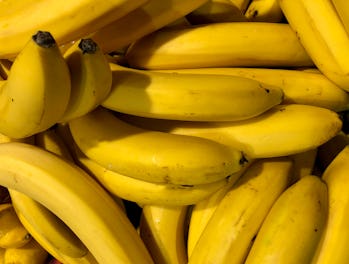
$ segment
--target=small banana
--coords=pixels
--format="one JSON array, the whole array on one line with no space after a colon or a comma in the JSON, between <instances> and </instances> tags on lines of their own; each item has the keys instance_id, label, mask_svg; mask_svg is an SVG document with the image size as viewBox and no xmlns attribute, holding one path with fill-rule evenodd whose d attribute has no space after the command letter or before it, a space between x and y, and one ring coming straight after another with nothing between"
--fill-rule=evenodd
<instances>
[{"instance_id":1,"label":"small banana","mask_svg":"<svg viewBox=\"0 0 349 264\"><path fill-rule=\"evenodd\" d=\"M83 115L95 109L107 96L111 90L112 78L112 74L107 60L104 54L100 49L96 42L95 42L90 38L86 38L76 42L64 53L64 57L69 67L71 79L71 93L67 108L59 122L65 122Z\"/></svg>"},{"instance_id":2,"label":"small banana","mask_svg":"<svg viewBox=\"0 0 349 264\"><path fill-rule=\"evenodd\" d=\"M69 122L70 130L76 144L85 155L107 169L124 175L151 182L185 185L192 185L210 183L222 180L231 174L240 170L246 161L241 151L231 148L210 140L197 137L171 134L143 129L124 122L111 112L101 107L92 112Z\"/></svg>"},{"instance_id":3,"label":"small banana","mask_svg":"<svg viewBox=\"0 0 349 264\"><path fill-rule=\"evenodd\" d=\"M320 177L309 175L302 178L283 192L273 205L260 228L246 259L245 264L272 264L276 263L291 264L310 263L320 239L326 223L328 212L328 196L327 187Z\"/></svg>"},{"instance_id":4,"label":"small banana","mask_svg":"<svg viewBox=\"0 0 349 264\"><path fill-rule=\"evenodd\" d=\"M18 218L14 209L12 203L4 203L0 205L0 248L16 248L21 247L28 243L32 238L30 234L27 230L22 224Z\"/></svg>"},{"instance_id":5,"label":"small banana","mask_svg":"<svg viewBox=\"0 0 349 264\"><path fill-rule=\"evenodd\" d=\"M180 264L187 263L187 259L185 237L185 222L188 206L178 206L174 207L150 205L143 206L140 222L140 237L141 237L153 258L155 263L160 264Z\"/></svg>"},{"instance_id":6,"label":"small banana","mask_svg":"<svg viewBox=\"0 0 349 264\"><path fill-rule=\"evenodd\" d=\"M12 138L22 138L30 136L47 129L56 123L61 117L65 111L70 94L70 74L66 63L56 44L55 40L49 32L39 31L31 38L13 63L7 80L1 81L0 96L0 133Z\"/></svg>"},{"instance_id":7,"label":"small banana","mask_svg":"<svg viewBox=\"0 0 349 264\"><path fill-rule=\"evenodd\" d=\"M228 263L233 264L238 263L242 263L247 254L253 239L267 214L274 203L281 194L289 185L291 180L293 163L291 159L284 157L279 158L261 159L254 162L246 171L233 188L228 191L219 203L198 240L189 258L189 264Z\"/></svg>"},{"instance_id":8,"label":"small banana","mask_svg":"<svg viewBox=\"0 0 349 264\"><path fill-rule=\"evenodd\" d=\"M111 91L107 97L101 104L104 107L119 112L147 117L192 121L234 121L247 119L258 115L278 104L282 102L283 98L283 93L280 88L264 84L255 80L234 76L193 74L162 73L154 71L137 70L114 64L110 64L112 69L113 81Z\"/></svg>"},{"instance_id":9,"label":"small banana","mask_svg":"<svg viewBox=\"0 0 349 264\"><path fill-rule=\"evenodd\" d=\"M300 43L295 33L289 25L284 23L253 22L223 22L221 23L210 23L182 29L165 29L154 32L134 42L127 50L125 57L129 66L133 68L152 69L168 69L189 68L212 67L287 67L313 66L313 63L305 50Z\"/></svg>"},{"instance_id":10,"label":"small banana","mask_svg":"<svg viewBox=\"0 0 349 264\"><path fill-rule=\"evenodd\" d=\"M251 0L251 1L245 13L245 15L249 21L255 22L259 21L261 22L265 22L280 23L281 22L283 18L283 14L279 4L277 0Z\"/></svg>"}]
</instances>

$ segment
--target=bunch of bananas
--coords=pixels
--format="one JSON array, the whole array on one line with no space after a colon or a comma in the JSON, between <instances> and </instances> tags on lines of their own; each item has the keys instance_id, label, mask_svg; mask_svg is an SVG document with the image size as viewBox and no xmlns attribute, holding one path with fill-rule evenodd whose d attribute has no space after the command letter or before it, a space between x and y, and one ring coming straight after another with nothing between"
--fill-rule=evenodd
<instances>
[{"instance_id":1,"label":"bunch of bananas","mask_svg":"<svg viewBox=\"0 0 349 264\"><path fill-rule=\"evenodd\" d=\"M228 263L245 264L310 264L347 263L349 256L346 249L349 239L347 223L349 200L349 129L349 65L347 61L349 46L349 5L342 0L137 0L96 1L86 0L65 3L51 0L41 1L0 1L0 197L7 196L0 204L0 263L43 264L47 263L80 264L223 264Z\"/></svg>"}]
</instances>

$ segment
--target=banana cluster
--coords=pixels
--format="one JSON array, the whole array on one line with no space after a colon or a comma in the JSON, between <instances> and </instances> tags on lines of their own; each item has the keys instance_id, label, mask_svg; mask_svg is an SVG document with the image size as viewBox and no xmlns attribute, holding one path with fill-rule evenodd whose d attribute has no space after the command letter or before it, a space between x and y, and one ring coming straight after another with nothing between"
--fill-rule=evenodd
<instances>
[{"instance_id":1,"label":"banana cluster","mask_svg":"<svg viewBox=\"0 0 349 264\"><path fill-rule=\"evenodd\" d=\"M348 188L349 140L349 65L347 61L349 46L349 5L343 0L156 0L76 1L68 4L50 0L42 1L25 0L21 1L0 1L0 167L0 186L4 192L4 201L0 202L0 263L42 264L51 263L76 264L261 264L310 264L346 263L349 258L346 247L349 242L349 233L346 222L349 202Z\"/></svg>"}]
</instances>

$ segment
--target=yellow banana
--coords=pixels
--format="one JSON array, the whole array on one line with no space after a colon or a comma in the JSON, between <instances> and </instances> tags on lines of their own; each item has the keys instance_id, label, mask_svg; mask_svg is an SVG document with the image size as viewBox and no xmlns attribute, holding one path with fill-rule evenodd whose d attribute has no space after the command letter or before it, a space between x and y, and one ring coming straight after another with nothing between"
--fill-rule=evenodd
<instances>
[{"instance_id":1,"label":"yellow banana","mask_svg":"<svg viewBox=\"0 0 349 264\"><path fill-rule=\"evenodd\" d=\"M127 217L105 190L93 180L90 176L77 166L47 151L35 146L22 143L12 142L0 144L0 185L22 192L46 207L66 223L88 248L99 263L111 264L118 263L153 263L143 243Z\"/></svg>"},{"instance_id":2,"label":"yellow banana","mask_svg":"<svg viewBox=\"0 0 349 264\"><path fill-rule=\"evenodd\" d=\"M10 248L5 251L3 263L6 264L20 263L21 264L44 264L46 260L47 260L49 255L48 254L45 250L38 242L33 239L30 242L23 246L18 248Z\"/></svg>"},{"instance_id":3,"label":"yellow banana","mask_svg":"<svg viewBox=\"0 0 349 264\"><path fill-rule=\"evenodd\" d=\"M177 206L196 204L198 202L206 198L225 186L235 177L234 174L226 179L212 183L195 185L183 185L167 184L148 182L120 174L107 169L87 157L77 148L75 148L75 157L80 167L81 167L95 178L111 193L128 201L130 201L145 205L149 204L152 205Z\"/></svg>"},{"instance_id":4,"label":"yellow banana","mask_svg":"<svg viewBox=\"0 0 349 264\"><path fill-rule=\"evenodd\" d=\"M107 60L103 53L98 46L96 42L89 38L86 38L76 42L64 53L64 57L67 62L70 71L71 81L71 93L67 108L59 122L65 122L83 115L95 109L107 96L111 90L112 78L112 74Z\"/></svg>"},{"instance_id":5,"label":"yellow banana","mask_svg":"<svg viewBox=\"0 0 349 264\"><path fill-rule=\"evenodd\" d=\"M190 23L195 25L196 24L214 23L223 22L238 22L247 21L247 20L240 8L230 0L209 0L191 12L186 16Z\"/></svg>"},{"instance_id":6,"label":"yellow banana","mask_svg":"<svg viewBox=\"0 0 349 264\"><path fill-rule=\"evenodd\" d=\"M252 23L248 22L227 22L223 23L211 23L183 29L173 29L161 30L148 35L133 43L128 49L126 53L126 61L132 68L159 69L196 68L205 67L227 67L231 66L240 67L251 67L255 66L260 67L289 67L310 66L314 64L298 40L297 36L288 24L278 23L256 22Z\"/></svg>"},{"instance_id":7,"label":"yellow banana","mask_svg":"<svg viewBox=\"0 0 349 264\"><path fill-rule=\"evenodd\" d=\"M347 225L347 221L349 201L349 196L347 191L349 184L348 170L349 160L349 148L347 145L332 161L323 173L322 178L328 186L328 200L329 208L327 222L320 241L313 259L311 263L315 264L340 263L345 263L348 261L349 257L348 251L346 246L349 242L349 235Z\"/></svg>"},{"instance_id":8,"label":"yellow banana","mask_svg":"<svg viewBox=\"0 0 349 264\"><path fill-rule=\"evenodd\" d=\"M277 0L251 0L251 2L248 7L245 13L245 15L249 21L255 22L259 21L262 22L268 22L277 23L281 22L283 18L283 14L279 4Z\"/></svg>"},{"instance_id":9,"label":"yellow banana","mask_svg":"<svg viewBox=\"0 0 349 264\"><path fill-rule=\"evenodd\" d=\"M242 263L247 254L252 241L268 212L275 201L285 189L289 186L292 174L292 160L284 157L280 158L256 160L238 181L235 186L228 191L220 202L207 224L195 246L189 258L189 264L222 263L230 263L228 264Z\"/></svg>"},{"instance_id":10,"label":"yellow banana","mask_svg":"<svg viewBox=\"0 0 349 264\"><path fill-rule=\"evenodd\" d=\"M326 185L318 176L308 175L301 179L283 192L273 205L262 224L246 259L245 264L272 264L276 263L291 264L310 263L320 239L326 223L328 212L328 194Z\"/></svg>"},{"instance_id":11,"label":"yellow banana","mask_svg":"<svg viewBox=\"0 0 349 264\"><path fill-rule=\"evenodd\" d=\"M0 48L0 58L6 58L16 56L23 47L32 34L39 30L43 30L51 32L56 39L59 45L81 38L95 31L116 19L120 18L136 8L146 3L146 0L127 0L105 1L97 2L90 0L74 1L67 3L60 1L46 0L42 1L25 0L21 1L0 1L0 26L2 29L0 36L0 40L2 44Z\"/></svg>"},{"instance_id":12,"label":"yellow banana","mask_svg":"<svg viewBox=\"0 0 349 264\"><path fill-rule=\"evenodd\" d=\"M185 237L185 222L188 206L178 206L174 207L151 205L145 205L142 209L142 213L140 221L140 236L148 249L155 263L160 264L180 264L187 263L187 259Z\"/></svg>"},{"instance_id":13,"label":"yellow banana","mask_svg":"<svg viewBox=\"0 0 349 264\"><path fill-rule=\"evenodd\" d=\"M281 88L284 94L283 103L288 104L292 103L313 105L330 109L337 112L344 111L349 109L349 93L348 93L336 85L317 70L311 69L302 70L288 69L254 68L227 67L223 68L205 68L185 69L163 70L157 70L161 72L170 72L196 74L214 74L238 76L256 80L260 82Z\"/></svg>"},{"instance_id":14,"label":"yellow banana","mask_svg":"<svg viewBox=\"0 0 349 264\"><path fill-rule=\"evenodd\" d=\"M32 238L30 234L22 224L18 218L14 209L11 203L4 203L0 205L0 248L14 248L21 247L28 243Z\"/></svg>"},{"instance_id":15,"label":"yellow banana","mask_svg":"<svg viewBox=\"0 0 349 264\"><path fill-rule=\"evenodd\" d=\"M340 87L349 92L349 62L347 59L349 56L348 45L349 47L349 36L345 30L341 21L335 9L330 0L320 0L316 1L310 0L279 0L280 6L290 26L294 30L305 49L317 67L323 74Z\"/></svg>"},{"instance_id":16,"label":"yellow banana","mask_svg":"<svg viewBox=\"0 0 349 264\"><path fill-rule=\"evenodd\" d=\"M125 67L115 64L110 64L112 68L113 80L111 91L107 97L101 104L106 108L119 112L141 116L165 119L200 121L232 121L248 119L258 115L278 104L282 102L283 98L283 93L281 89L270 85L266 85L260 82L242 77L218 75L163 73L152 71L138 70Z\"/></svg>"},{"instance_id":17,"label":"yellow banana","mask_svg":"<svg viewBox=\"0 0 349 264\"><path fill-rule=\"evenodd\" d=\"M169 120L161 120L131 116L119 117L129 123L148 129L182 135L188 135L206 138L237 149L241 149L246 155L250 159L258 158L275 157L295 154L316 148L329 140L333 137L341 130L342 122L337 113L327 109L315 106L296 104L290 104L288 105L279 105L256 117L247 120L231 122L188 122Z\"/></svg>"},{"instance_id":18,"label":"yellow banana","mask_svg":"<svg viewBox=\"0 0 349 264\"><path fill-rule=\"evenodd\" d=\"M0 133L13 138L19 138L28 137L49 128L59 120L65 111L70 94L70 74L66 63L56 44L52 35L48 32L39 31L30 39L22 51L16 58L12 66L8 79L2 82L0 88Z\"/></svg>"},{"instance_id":19,"label":"yellow banana","mask_svg":"<svg viewBox=\"0 0 349 264\"><path fill-rule=\"evenodd\" d=\"M318 148L314 148L309 150L295 154L289 156L294 162L294 179L293 181L295 182L308 175L314 174L313 173L315 166L316 161L317 163L318 153ZM328 140L331 141L332 139Z\"/></svg>"},{"instance_id":20,"label":"yellow banana","mask_svg":"<svg viewBox=\"0 0 349 264\"><path fill-rule=\"evenodd\" d=\"M332 4L333 4L344 27L349 34L349 7L347 1L343 0L331 0Z\"/></svg>"},{"instance_id":21,"label":"yellow banana","mask_svg":"<svg viewBox=\"0 0 349 264\"><path fill-rule=\"evenodd\" d=\"M69 126L73 137L77 145L85 155L109 170L132 177L150 182L167 183L186 185L210 183L221 180L241 169L246 160L240 151L223 145L213 141L197 137L178 135L143 129L124 122L111 112L101 107L79 118L70 121Z\"/></svg>"},{"instance_id":22,"label":"yellow banana","mask_svg":"<svg viewBox=\"0 0 349 264\"><path fill-rule=\"evenodd\" d=\"M141 6L109 24L96 31L92 36L93 38L99 45L104 52L110 52L118 50L125 47L144 36L149 34L184 16L204 3L207 0L188 0L184 1L180 0L148 0L145 4Z\"/></svg>"}]
</instances>

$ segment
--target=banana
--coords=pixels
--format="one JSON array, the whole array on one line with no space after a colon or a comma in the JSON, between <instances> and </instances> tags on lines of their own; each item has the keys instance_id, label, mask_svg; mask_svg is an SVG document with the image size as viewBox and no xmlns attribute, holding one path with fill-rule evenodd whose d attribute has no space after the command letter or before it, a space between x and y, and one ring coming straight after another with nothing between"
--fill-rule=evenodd
<instances>
[{"instance_id":1,"label":"banana","mask_svg":"<svg viewBox=\"0 0 349 264\"><path fill-rule=\"evenodd\" d=\"M140 116L167 119L194 121L234 121L247 119L256 116L281 103L283 99L283 93L281 89L270 85L266 85L260 82L242 77L218 75L163 73L153 71L137 70L114 64L110 64L112 69L113 81L111 91L107 97L101 104L104 107L119 112Z\"/></svg>"},{"instance_id":2,"label":"banana","mask_svg":"<svg viewBox=\"0 0 349 264\"><path fill-rule=\"evenodd\" d=\"M327 222L313 259L311 263L317 264L338 263L347 263L349 256L346 246L349 241L349 237L347 225L349 198L347 190L349 185L348 171L349 157L349 147L345 146L338 154L328 166L321 177L327 185L328 189L328 200L329 208Z\"/></svg>"},{"instance_id":3,"label":"banana","mask_svg":"<svg viewBox=\"0 0 349 264\"><path fill-rule=\"evenodd\" d=\"M118 50L127 46L137 40L167 25L184 16L201 5L208 0L188 0L184 1L180 0L148 0L145 4L132 11L98 30L92 34L92 38L97 42L102 50L106 53Z\"/></svg>"},{"instance_id":4,"label":"banana","mask_svg":"<svg viewBox=\"0 0 349 264\"><path fill-rule=\"evenodd\" d=\"M107 96L111 90L112 80L112 74L107 60L103 53L95 42L90 38L87 38L79 40L64 53L64 57L67 62L70 71L71 81L71 93L67 108L59 122L67 122L72 119L79 117L95 109Z\"/></svg>"},{"instance_id":5,"label":"banana","mask_svg":"<svg viewBox=\"0 0 349 264\"><path fill-rule=\"evenodd\" d=\"M278 2L278 0L252 0L249 5L245 13L245 15L249 21L254 22L268 22L277 23L282 22L283 16L283 15L282 11Z\"/></svg>"},{"instance_id":6,"label":"banana","mask_svg":"<svg viewBox=\"0 0 349 264\"><path fill-rule=\"evenodd\" d=\"M151 205L145 205L142 209L142 213L140 221L140 236L147 247L155 263L160 264L180 264L187 263L187 259L185 237L185 222L188 206L178 206L174 207Z\"/></svg>"},{"instance_id":7,"label":"banana","mask_svg":"<svg viewBox=\"0 0 349 264\"><path fill-rule=\"evenodd\" d=\"M333 4L344 27L347 32L349 33L349 9L347 3L347 1L343 0L331 0L332 4Z\"/></svg>"},{"instance_id":8,"label":"banana","mask_svg":"<svg viewBox=\"0 0 349 264\"><path fill-rule=\"evenodd\" d=\"M56 44L55 40L49 32L39 31L30 39L24 48L16 58L12 66L8 79L0 83L0 133L13 138L22 138L30 136L47 129L57 122L61 117L66 109L70 94L70 74L66 63Z\"/></svg>"},{"instance_id":9,"label":"banana","mask_svg":"<svg viewBox=\"0 0 349 264\"><path fill-rule=\"evenodd\" d=\"M131 11L147 2L146 0L123 0L96 2L91 0L75 1L67 3L50 0L39 1L27 0L22 1L0 1L0 28L2 28L0 39L2 44L0 48L0 58L10 58L15 56L22 50L30 36L39 30L43 30L51 32L59 45L78 39L92 33L111 22L127 14Z\"/></svg>"},{"instance_id":10,"label":"banana","mask_svg":"<svg viewBox=\"0 0 349 264\"><path fill-rule=\"evenodd\" d=\"M243 174L246 170L251 164L250 164L238 172L230 176L229 181L226 185L215 192L206 198L201 200L194 204L191 210L188 229L187 244L187 254L190 258L190 256L199 238L206 226L209 220L216 209L218 205L228 191L233 187L235 183Z\"/></svg>"},{"instance_id":11,"label":"banana","mask_svg":"<svg viewBox=\"0 0 349 264\"><path fill-rule=\"evenodd\" d=\"M80 167L82 168L99 181L101 185L105 187L111 193L126 200L145 205L149 204L151 205L178 206L195 204L211 195L231 182L235 178L234 174L225 179L213 183L194 185L185 185L165 184L149 182L141 180L120 174L107 169L87 157L76 147L75 150L75 157Z\"/></svg>"},{"instance_id":12,"label":"banana","mask_svg":"<svg viewBox=\"0 0 349 264\"><path fill-rule=\"evenodd\" d=\"M252 241L268 212L273 204L283 191L289 186L292 174L292 160L285 157L270 159L263 159L255 161L246 171L233 188L230 189L221 200L202 233L193 250L189 258L189 264L222 263L242 263L247 254Z\"/></svg>"},{"instance_id":13,"label":"banana","mask_svg":"<svg viewBox=\"0 0 349 264\"><path fill-rule=\"evenodd\" d=\"M14 248L21 247L28 243L32 238L28 231L26 229L21 223L17 216L13 207L12 203L4 203L0 205L0 248Z\"/></svg>"},{"instance_id":14,"label":"banana","mask_svg":"<svg viewBox=\"0 0 349 264\"><path fill-rule=\"evenodd\" d=\"M185 185L192 185L210 183L224 179L231 174L240 170L246 161L241 151L228 147L213 141L197 137L178 135L143 129L127 123L119 119L111 112L101 107L92 112L69 122L71 133L77 145L85 155L109 170L132 177L151 182Z\"/></svg>"},{"instance_id":15,"label":"banana","mask_svg":"<svg viewBox=\"0 0 349 264\"><path fill-rule=\"evenodd\" d=\"M300 70L290 69L252 68L230 67L223 67L221 68L205 68L185 69L163 70L157 70L161 72L186 73L191 74L209 74L230 75L253 79L263 83L281 88L284 94L283 103L288 104L292 103L313 105L330 109L337 112L344 111L349 109L349 93L340 88L317 70L311 69L298 69Z\"/></svg>"},{"instance_id":16,"label":"banana","mask_svg":"<svg viewBox=\"0 0 349 264\"><path fill-rule=\"evenodd\" d=\"M74 233L79 237L99 263L111 264L118 263L153 263L149 254L134 228L125 214L115 203L108 193L86 173L76 165L36 146L15 142L0 144L0 185L23 193L40 203L65 222Z\"/></svg>"},{"instance_id":17,"label":"banana","mask_svg":"<svg viewBox=\"0 0 349 264\"><path fill-rule=\"evenodd\" d=\"M330 0L320 0L316 1L308 0L279 0L280 6L290 26L296 33L300 42L319 70L332 81L344 90L349 91L349 63L347 59L349 55L348 47L349 45L349 37L333 5Z\"/></svg>"},{"instance_id":18,"label":"banana","mask_svg":"<svg viewBox=\"0 0 349 264\"><path fill-rule=\"evenodd\" d=\"M210 23L227 22L242 22L247 20L240 8L231 1L229 0L209 0L191 12L186 16L186 17L192 25Z\"/></svg>"},{"instance_id":19,"label":"banana","mask_svg":"<svg viewBox=\"0 0 349 264\"><path fill-rule=\"evenodd\" d=\"M45 250L38 242L33 239L30 242L23 246L18 248L10 248L5 251L3 263L6 264L20 263L21 264L44 264L47 259L49 255L48 254Z\"/></svg>"},{"instance_id":20,"label":"banana","mask_svg":"<svg viewBox=\"0 0 349 264\"><path fill-rule=\"evenodd\" d=\"M317 162L318 155L318 151L319 147L317 148L312 149L289 156L294 162L294 180L292 181L296 182L302 178L309 175L313 174L313 173L315 167L315 163ZM329 140L330 142L333 138Z\"/></svg>"},{"instance_id":21,"label":"banana","mask_svg":"<svg viewBox=\"0 0 349 264\"><path fill-rule=\"evenodd\" d=\"M308 175L298 181L283 192L273 205L262 224L246 259L245 264L276 263L291 264L310 263L320 239L326 223L328 212L328 194L326 185L318 176Z\"/></svg>"},{"instance_id":22,"label":"banana","mask_svg":"<svg viewBox=\"0 0 349 264\"><path fill-rule=\"evenodd\" d=\"M195 136L209 139L234 148L242 150L246 157L251 159L273 157L292 155L312 149L316 148L329 140L337 134L341 130L342 122L337 113L325 108L307 105L295 104L278 105L258 116L247 120L231 122L188 122L169 120L161 120L131 116L130 115L119 118L140 127L174 134Z\"/></svg>"},{"instance_id":23,"label":"banana","mask_svg":"<svg viewBox=\"0 0 349 264\"><path fill-rule=\"evenodd\" d=\"M289 67L312 66L312 61L300 43L291 27L287 24L279 23L257 22L252 23L248 22L227 22L223 23L212 23L194 26L182 29L165 29L154 32L133 43L127 50L125 57L131 68L154 69L168 69L189 68L212 67L255 67Z\"/></svg>"}]
</instances>

